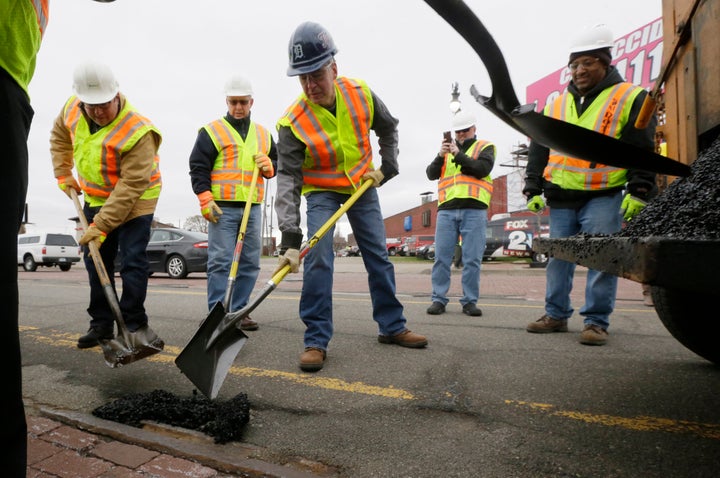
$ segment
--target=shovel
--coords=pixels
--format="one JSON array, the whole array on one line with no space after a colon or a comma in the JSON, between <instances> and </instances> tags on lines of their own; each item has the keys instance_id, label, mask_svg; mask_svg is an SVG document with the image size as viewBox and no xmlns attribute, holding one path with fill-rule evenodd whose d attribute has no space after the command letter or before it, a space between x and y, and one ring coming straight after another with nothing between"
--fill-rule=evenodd
<instances>
[{"instance_id":1,"label":"shovel","mask_svg":"<svg viewBox=\"0 0 720 478\"><path fill-rule=\"evenodd\" d=\"M246 202L238 233L226 290L223 302L216 303L209 316L200 324L214 320L209 317L225 317L226 311L230 311L232 296L242 249L246 230L252 204L252 200L256 187L259 172L259 168L255 166L249 189L248 198ZM237 328L225 344L224 352L227 356L236 357L240 350L244 345L248 338L246 334Z\"/></svg>"},{"instance_id":2,"label":"shovel","mask_svg":"<svg viewBox=\"0 0 720 478\"><path fill-rule=\"evenodd\" d=\"M91 257L99 277L106 298L117 323L119 332L118 336L112 339L104 339L99 341L107 365L113 369L136 361L155 354L163 350L165 344L147 324L134 332L129 331L124 321L117 296L106 270L98 247L93 241L88 244ZM87 232L88 226L87 221L75 190L71 188L70 193L83 229Z\"/></svg>"},{"instance_id":3,"label":"shovel","mask_svg":"<svg viewBox=\"0 0 720 478\"><path fill-rule=\"evenodd\" d=\"M230 309L232 296L242 249L245 235L252 205L252 199L254 195L259 174L259 169L256 164L254 168L247 199L243 213L236 243L234 250L231 267L223 303L225 310L229 311Z\"/></svg>"},{"instance_id":4,"label":"shovel","mask_svg":"<svg viewBox=\"0 0 720 478\"><path fill-rule=\"evenodd\" d=\"M481 96L473 85L469 91L476 100L512 128L549 148L570 156L601 164L605 164L621 168L638 169L675 176L687 176L691 173L689 166L669 158L586 128L552 118L536 112L534 104L520 105L512 85L505 60L496 42L485 27L466 4L461 0L424 0L466 40L479 56L488 71L493 91L490 97Z\"/></svg>"},{"instance_id":5,"label":"shovel","mask_svg":"<svg viewBox=\"0 0 720 478\"><path fill-rule=\"evenodd\" d=\"M201 392L210 399L216 398L228 372L247 336L234 326L247 316L271 293L290 271L290 265L287 264L273 275L252 301L239 311L229 313L225 313L221 304L217 303L209 315L201 324L195 334L175 360L176 365ZM374 180L366 180L346 201L315 233L311 238L302 245L299 256L301 260L350 208L368 188L372 186ZM241 342L239 348L237 342Z\"/></svg>"}]
</instances>

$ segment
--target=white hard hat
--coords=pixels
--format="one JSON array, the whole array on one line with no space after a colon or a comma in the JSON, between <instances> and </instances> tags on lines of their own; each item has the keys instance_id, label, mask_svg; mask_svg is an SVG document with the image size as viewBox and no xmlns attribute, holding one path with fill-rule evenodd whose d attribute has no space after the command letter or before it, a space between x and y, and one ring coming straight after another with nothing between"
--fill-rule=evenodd
<instances>
[{"instance_id":1,"label":"white hard hat","mask_svg":"<svg viewBox=\"0 0 720 478\"><path fill-rule=\"evenodd\" d=\"M103 64L92 61L88 61L77 66L74 72L73 79L73 89L74 93L83 103L90 104L101 104L112 100L119 91L119 85L113 73L109 67Z\"/></svg>"},{"instance_id":2,"label":"white hard hat","mask_svg":"<svg viewBox=\"0 0 720 478\"><path fill-rule=\"evenodd\" d=\"M589 51L605 48L612 48L614 45L614 37L612 31L604 24L598 24L585 29L576 36L571 43L569 53L573 53Z\"/></svg>"},{"instance_id":3,"label":"white hard hat","mask_svg":"<svg viewBox=\"0 0 720 478\"><path fill-rule=\"evenodd\" d=\"M252 96L253 92L252 87L250 81L246 78L240 75L232 75L227 81L225 85L225 96Z\"/></svg>"},{"instance_id":4,"label":"white hard hat","mask_svg":"<svg viewBox=\"0 0 720 478\"><path fill-rule=\"evenodd\" d=\"M476 119L474 115L468 112L460 110L454 116L452 120L452 126L454 131L464 130L476 124Z\"/></svg>"}]
</instances>

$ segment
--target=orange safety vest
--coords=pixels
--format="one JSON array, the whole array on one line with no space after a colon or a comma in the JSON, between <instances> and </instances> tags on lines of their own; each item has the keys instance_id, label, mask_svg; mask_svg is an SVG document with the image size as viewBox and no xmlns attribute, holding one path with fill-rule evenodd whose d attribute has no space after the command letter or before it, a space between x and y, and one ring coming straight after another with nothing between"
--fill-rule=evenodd
<instances>
[{"instance_id":1,"label":"orange safety vest","mask_svg":"<svg viewBox=\"0 0 720 478\"><path fill-rule=\"evenodd\" d=\"M362 80L340 77L335 80L336 102L336 114L334 115L326 109L307 100L307 96L303 94L288 109L278 123L279 126L289 126L296 137L306 145L305 160L302 167L304 176L303 193L318 189L346 189L350 191L357 188L362 176L372 165L372 149L369 132L374 115L374 106L370 89Z\"/></svg>"},{"instance_id":2,"label":"orange safety vest","mask_svg":"<svg viewBox=\"0 0 720 478\"><path fill-rule=\"evenodd\" d=\"M438 205L450 200L460 198L469 198L476 199L487 205L490 204L493 188L492 180L489 175L482 179L467 175L461 173L461 167L452 162L453 154L447 154L441 170L441 176L438 183ZM491 142L483 140L478 140L469 147L465 154L475 160L476 160L482 150L493 144Z\"/></svg>"},{"instance_id":3,"label":"orange safety vest","mask_svg":"<svg viewBox=\"0 0 720 478\"><path fill-rule=\"evenodd\" d=\"M623 82L605 89L578 118L573 95L566 93L560 96L545 107L545 115L583 127L618 139L628 121L633 102L643 89L630 83ZM626 182L627 170L567 156L551 149L547 166L544 171L544 179L565 189L578 190L600 190L623 186Z\"/></svg>"},{"instance_id":4,"label":"orange safety vest","mask_svg":"<svg viewBox=\"0 0 720 478\"><path fill-rule=\"evenodd\" d=\"M268 155L271 145L271 136L267 129L251 121L245 141L226 119L222 118L203 127L219 152L211 172L211 190L214 198L218 200L235 201L261 203L264 197L265 184L262 175L258 176L254 198L249 198L249 188L255 166L254 154L259 153Z\"/></svg>"},{"instance_id":5,"label":"orange safety vest","mask_svg":"<svg viewBox=\"0 0 720 478\"><path fill-rule=\"evenodd\" d=\"M81 102L74 96L67 101L64 110L64 123L71 133L75 163L78 174L78 183L87 195L105 199L109 197L120 178L122 155L133 148L139 139L151 131L161 135L148 119L138 113L127 101L114 120L109 124L92 134L80 107ZM159 157L156 153L149 184L141 199L151 199L159 197L161 186L161 175L159 169Z\"/></svg>"}]
</instances>

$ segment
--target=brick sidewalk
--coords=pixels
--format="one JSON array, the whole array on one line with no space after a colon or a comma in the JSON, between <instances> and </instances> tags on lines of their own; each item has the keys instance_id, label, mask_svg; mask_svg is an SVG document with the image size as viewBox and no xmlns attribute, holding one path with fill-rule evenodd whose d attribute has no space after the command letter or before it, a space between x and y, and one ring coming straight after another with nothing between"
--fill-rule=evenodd
<instances>
[{"instance_id":1,"label":"brick sidewalk","mask_svg":"<svg viewBox=\"0 0 720 478\"><path fill-rule=\"evenodd\" d=\"M245 443L215 444L211 438L199 432L149 422L142 429L100 419L94 416L71 411L62 411L43 408L36 410L26 404L28 428L28 457L27 478L228 478L233 477L256 478L318 478L335 476L332 468L307 460L296 463L291 461L284 465L274 464L254 458L260 449Z\"/></svg>"},{"instance_id":2,"label":"brick sidewalk","mask_svg":"<svg viewBox=\"0 0 720 478\"><path fill-rule=\"evenodd\" d=\"M204 478L250 475L235 475L221 474L217 471L192 461L106 438L77 429L47 418L35 416L28 416L28 462L27 477L48 477L52 476L72 478L115 478L148 476L168 478L175 477L185 477Z\"/></svg>"}]
</instances>

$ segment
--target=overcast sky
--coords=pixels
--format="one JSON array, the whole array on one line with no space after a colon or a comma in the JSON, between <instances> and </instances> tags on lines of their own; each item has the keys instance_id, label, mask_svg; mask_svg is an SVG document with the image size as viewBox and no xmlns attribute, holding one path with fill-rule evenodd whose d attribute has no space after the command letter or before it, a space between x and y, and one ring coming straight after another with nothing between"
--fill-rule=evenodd
<instances>
[{"instance_id":1,"label":"overcast sky","mask_svg":"<svg viewBox=\"0 0 720 478\"><path fill-rule=\"evenodd\" d=\"M510 161L510 150L527 140L474 102L468 92L472 84L489 97L491 89L486 70L476 54L453 29L421 0L374 0L351 2L336 0L268 0L261 2L234 0L120 0L106 5L86 0L52 0L50 18L30 92L35 115L29 140L30 161L29 220L39 229L67 230L71 223L66 219L76 214L71 202L55 185L49 152L49 133L52 123L71 92L72 72L77 63L89 59L104 61L113 69L124 94L135 107L154 122L164 136L160 151L163 189L155 216L162 221L180 225L187 217L199 214L198 202L190 187L187 162L199 127L226 114L222 84L234 71L250 77L255 91L252 119L274 131L276 121L301 90L297 78L286 77L288 40L295 27L303 21L315 21L328 28L339 50L336 58L340 75L363 78L400 121L400 174L380 189L381 206L386 217L419 205L421 192L436 191L436 183L426 179L425 169L438 150L443 131L450 129L449 102L452 82L459 82L462 107L478 116L478 136L496 143L498 154L493 176L508 174L509 170L498 165ZM601 0L579 7L577 0L516 0L494 1L468 0L468 4L488 28L504 54L518 99L525 101L525 87L566 64L570 39L584 26L605 22L618 37L661 16L661 0ZM345 235L350 228L343 224L340 229ZM268 195L275 194L273 179Z\"/></svg>"}]
</instances>

